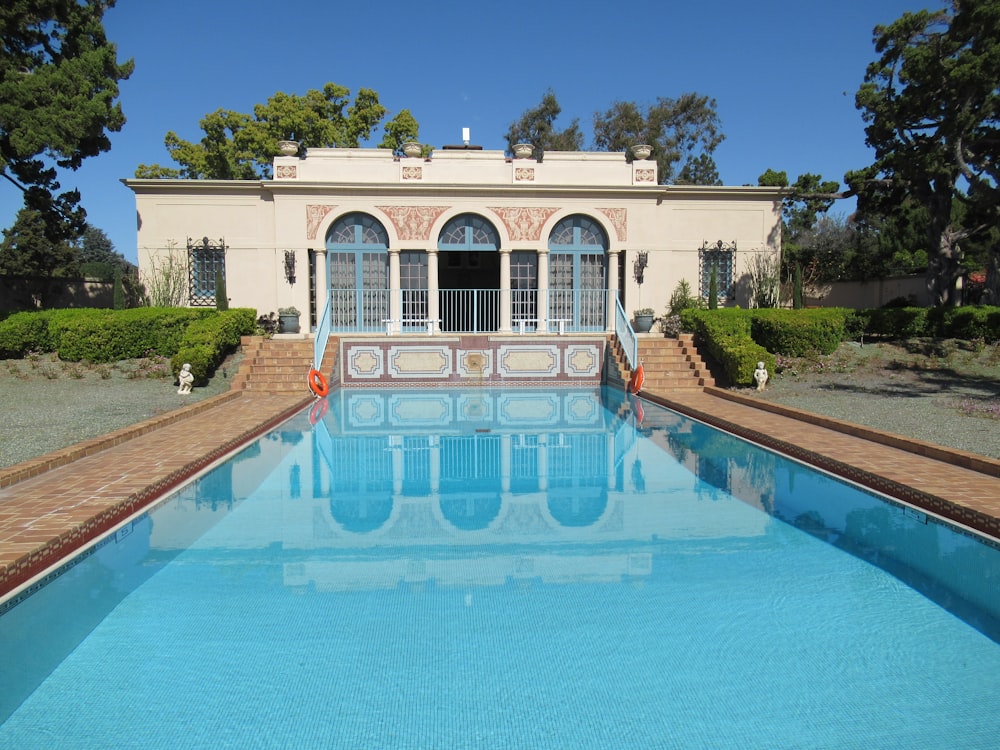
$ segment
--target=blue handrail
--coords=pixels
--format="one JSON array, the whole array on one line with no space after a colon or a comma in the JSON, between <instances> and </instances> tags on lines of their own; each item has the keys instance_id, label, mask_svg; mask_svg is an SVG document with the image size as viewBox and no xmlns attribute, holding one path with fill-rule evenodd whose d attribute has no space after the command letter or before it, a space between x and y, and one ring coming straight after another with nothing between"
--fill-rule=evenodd
<instances>
[{"instance_id":1,"label":"blue handrail","mask_svg":"<svg viewBox=\"0 0 1000 750\"><path fill-rule=\"evenodd\" d=\"M620 300L616 297L616 307L615 332L621 344L630 370L634 370L637 365L637 342L636 335L625 313Z\"/></svg>"},{"instance_id":2,"label":"blue handrail","mask_svg":"<svg viewBox=\"0 0 1000 750\"><path fill-rule=\"evenodd\" d=\"M316 333L314 343L314 369L320 371L329 337L331 328L332 297L327 294L327 300L324 308L317 322Z\"/></svg>"}]
</instances>

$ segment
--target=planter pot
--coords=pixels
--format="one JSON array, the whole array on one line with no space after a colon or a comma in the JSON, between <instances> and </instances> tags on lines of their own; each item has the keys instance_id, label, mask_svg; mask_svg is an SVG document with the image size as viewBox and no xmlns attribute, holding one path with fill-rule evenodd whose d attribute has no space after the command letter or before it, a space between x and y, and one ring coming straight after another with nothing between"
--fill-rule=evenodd
<instances>
[{"instance_id":1,"label":"planter pot","mask_svg":"<svg viewBox=\"0 0 1000 750\"><path fill-rule=\"evenodd\" d=\"M297 141L287 140L280 140L278 143L280 153L284 156L297 156L299 149L299 144Z\"/></svg>"},{"instance_id":2,"label":"planter pot","mask_svg":"<svg viewBox=\"0 0 1000 750\"><path fill-rule=\"evenodd\" d=\"M279 315L278 320L279 325L278 330L279 333L299 333L300 329L299 320L299 315Z\"/></svg>"},{"instance_id":3,"label":"planter pot","mask_svg":"<svg viewBox=\"0 0 1000 750\"><path fill-rule=\"evenodd\" d=\"M532 144L521 143L513 145L513 154L516 159L526 159L531 158L534 152L534 148Z\"/></svg>"},{"instance_id":4,"label":"planter pot","mask_svg":"<svg viewBox=\"0 0 1000 750\"><path fill-rule=\"evenodd\" d=\"M648 159L651 154L651 145L638 144L631 146L631 152L636 160L643 160Z\"/></svg>"},{"instance_id":5,"label":"planter pot","mask_svg":"<svg viewBox=\"0 0 1000 750\"><path fill-rule=\"evenodd\" d=\"M409 158L413 158L420 157L422 153L422 144L415 142L407 142L402 145L402 150L405 156Z\"/></svg>"},{"instance_id":6,"label":"planter pot","mask_svg":"<svg viewBox=\"0 0 1000 750\"><path fill-rule=\"evenodd\" d=\"M648 333L651 329L654 319L654 315L640 315L635 317L634 326L635 333Z\"/></svg>"}]
</instances>

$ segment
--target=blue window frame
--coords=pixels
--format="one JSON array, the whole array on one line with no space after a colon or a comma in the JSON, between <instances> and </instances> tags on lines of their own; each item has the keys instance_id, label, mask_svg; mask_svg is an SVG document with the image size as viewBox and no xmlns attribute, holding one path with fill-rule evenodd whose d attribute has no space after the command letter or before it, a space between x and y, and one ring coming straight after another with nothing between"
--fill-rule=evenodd
<instances>
[{"instance_id":1,"label":"blue window frame","mask_svg":"<svg viewBox=\"0 0 1000 750\"><path fill-rule=\"evenodd\" d=\"M369 214L351 213L340 217L327 232L326 245L328 253L329 285L331 296L331 327L335 329L362 330L379 330L389 315L388 235L381 223Z\"/></svg>"}]
</instances>

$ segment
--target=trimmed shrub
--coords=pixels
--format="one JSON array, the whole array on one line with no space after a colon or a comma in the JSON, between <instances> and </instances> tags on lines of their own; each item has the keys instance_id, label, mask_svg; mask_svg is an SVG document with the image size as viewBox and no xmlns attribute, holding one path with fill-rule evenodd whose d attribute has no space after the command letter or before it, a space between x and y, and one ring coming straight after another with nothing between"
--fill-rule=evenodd
<instances>
[{"instance_id":1,"label":"trimmed shrub","mask_svg":"<svg viewBox=\"0 0 1000 750\"><path fill-rule=\"evenodd\" d=\"M206 316L215 314L215 310L179 308L138 308L118 311L109 310L99 311L100 315L74 316L51 321L59 357L66 361L109 362L143 357L151 353L170 356L178 350L185 331L195 321Z\"/></svg>"},{"instance_id":2,"label":"trimmed shrub","mask_svg":"<svg viewBox=\"0 0 1000 750\"><path fill-rule=\"evenodd\" d=\"M726 308L712 311L693 309L682 311L681 319L693 331L707 349L707 354L721 365L730 384L736 386L748 386L754 384L753 375L757 362L763 361L770 372L774 372L776 367L775 356L751 339L752 312L736 308Z\"/></svg>"},{"instance_id":3,"label":"trimmed shrub","mask_svg":"<svg viewBox=\"0 0 1000 750\"><path fill-rule=\"evenodd\" d=\"M982 339L987 342L1000 341L1000 328L997 324L1000 320L1000 307L984 306L970 306L966 307L936 309L929 312L929 317L934 323L934 333L937 337L970 340Z\"/></svg>"},{"instance_id":4,"label":"trimmed shrub","mask_svg":"<svg viewBox=\"0 0 1000 750\"><path fill-rule=\"evenodd\" d=\"M867 319L866 328L869 335L885 337L891 339L897 339L919 337L930 335L930 330L928 326L928 309L920 307L885 307L864 311Z\"/></svg>"},{"instance_id":5,"label":"trimmed shrub","mask_svg":"<svg viewBox=\"0 0 1000 750\"><path fill-rule=\"evenodd\" d=\"M204 384L229 352L233 351L240 343L242 335L252 335L256 328L256 311L252 309L241 308L231 310L215 312L210 316L192 323L186 330L179 348L171 358L171 368L176 377L184 363L190 364L196 384Z\"/></svg>"},{"instance_id":6,"label":"trimmed shrub","mask_svg":"<svg viewBox=\"0 0 1000 750\"><path fill-rule=\"evenodd\" d=\"M10 359L22 358L29 352L49 352L55 350L49 328L49 321L50 315L42 312L16 312L0 322L0 358Z\"/></svg>"},{"instance_id":7,"label":"trimmed shrub","mask_svg":"<svg viewBox=\"0 0 1000 750\"><path fill-rule=\"evenodd\" d=\"M850 311L838 308L802 310L767 309L754 311L752 320L751 335L754 341L772 352L789 356L804 356L812 354L832 354L845 338L845 320L851 316Z\"/></svg>"}]
</instances>

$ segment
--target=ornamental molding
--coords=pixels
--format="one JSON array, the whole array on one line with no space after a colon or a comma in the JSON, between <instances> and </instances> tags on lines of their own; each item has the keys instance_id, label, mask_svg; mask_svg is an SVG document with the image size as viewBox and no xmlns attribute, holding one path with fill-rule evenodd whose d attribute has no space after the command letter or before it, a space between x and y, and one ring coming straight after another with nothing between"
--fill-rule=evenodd
<instances>
[{"instance_id":1,"label":"ornamental molding","mask_svg":"<svg viewBox=\"0 0 1000 750\"><path fill-rule=\"evenodd\" d=\"M506 228L511 241L536 241L540 239L543 226L548 219L559 210L558 208L536 207L489 207L501 220Z\"/></svg>"},{"instance_id":2,"label":"ornamental molding","mask_svg":"<svg viewBox=\"0 0 1000 750\"><path fill-rule=\"evenodd\" d=\"M627 242L627 208L599 208L597 209L606 216L614 227L617 235L618 242Z\"/></svg>"},{"instance_id":3,"label":"ornamental molding","mask_svg":"<svg viewBox=\"0 0 1000 750\"><path fill-rule=\"evenodd\" d=\"M402 166L402 180L422 180L422 167L418 166Z\"/></svg>"},{"instance_id":4,"label":"ornamental molding","mask_svg":"<svg viewBox=\"0 0 1000 750\"><path fill-rule=\"evenodd\" d=\"M535 175L535 169L530 167L516 167L514 173L515 177L515 181L534 181Z\"/></svg>"},{"instance_id":5,"label":"ornamental molding","mask_svg":"<svg viewBox=\"0 0 1000 750\"><path fill-rule=\"evenodd\" d=\"M295 179L297 176L297 166L293 165L280 165L276 167L276 179Z\"/></svg>"},{"instance_id":6,"label":"ornamental molding","mask_svg":"<svg viewBox=\"0 0 1000 750\"><path fill-rule=\"evenodd\" d=\"M306 235L307 239L315 239L317 235L317 230L327 215L338 207L335 205L306 205Z\"/></svg>"},{"instance_id":7,"label":"ornamental molding","mask_svg":"<svg viewBox=\"0 0 1000 750\"><path fill-rule=\"evenodd\" d=\"M637 168L635 171L635 181L638 183L655 183L655 169L641 169Z\"/></svg>"},{"instance_id":8,"label":"ornamental molding","mask_svg":"<svg viewBox=\"0 0 1000 750\"><path fill-rule=\"evenodd\" d=\"M375 206L388 216L395 229L400 240L407 241L429 241L431 228L439 216L450 208L446 206Z\"/></svg>"}]
</instances>

